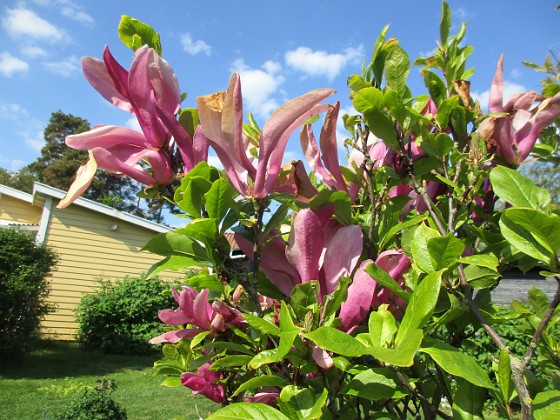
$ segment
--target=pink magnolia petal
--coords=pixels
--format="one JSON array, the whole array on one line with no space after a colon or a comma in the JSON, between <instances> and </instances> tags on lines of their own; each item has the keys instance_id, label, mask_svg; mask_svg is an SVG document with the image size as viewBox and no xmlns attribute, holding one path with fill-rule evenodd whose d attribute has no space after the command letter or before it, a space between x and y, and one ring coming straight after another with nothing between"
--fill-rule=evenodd
<instances>
[{"instance_id":1,"label":"pink magnolia petal","mask_svg":"<svg viewBox=\"0 0 560 420\"><path fill-rule=\"evenodd\" d=\"M245 168L240 165L238 161L232 158L231 154L226 151L222 147L210 140L209 142L214 149L227 174L230 181L239 193L245 197L250 197L248 182L247 183L248 173Z\"/></svg>"},{"instance_id":2,"label":"pink magnolia petal","mask_svg":"<svg viewBox=\"0 0 560 420\"><path fill-rule=\"evenodd\" d=\"M320 367L325 370L330 369L334 364L332 358L327 351L316 346L313 346L312 351L312 357L316 364Z\"/></svg>"},{"instance_id":3,"label":"pink magnolia petal","mask_svg":"<svg viewBox=\"0 0 560 420\"><path fill-rule=\"evenodd\" d=\"M105 63L97 58L89 57L82 57L82 67L84 75L90 84L108 101L119 108L131 113L134 112L127 96L122 94L117 88L114 81L109 72Z\"/></svg>"},{"instance_id":4,"label":"pink magnolia petal","mask_svg":"<svg viewBox=\"0 0 560 420\"><path fill-rule=\"evenodd\" d=\"M174 344L178 343L181 339L186 338L192 338L201 332L201 330L194 328L190 329L172 330L151 339L149 341L150 344L154 344L169 343Z\"/></svg>"},{"instance_id":5,"label":"pink magnolia petal","mask_svg":"<svg viewBox=\"0 0 560 420\"><path fill-rule=\"evenodd\" d=\"M176 119L174 115L168 112L158 104L155 106L156 113L167 129L170 132L174 139L185 166L186 173L195 167L193 153L193 142L189 134L184 128Z\"/></svg>"},{"instance_id":6,"label":"pink magnolia petal","mask_svg":"<svg viewBox=\"0 0 560 420\"><path fill-rule=\"evenodd\" d=\"M179 309L180 310L167 309L163 309L158 312L158 318L163 322L168 325L173 326L178 326L187 324L191 323L191 319L185 315L185 313Z\"/></svg>"},{"instance_id":7,"label":"pink magnolia petal","mask_svg":"<svg viewBox=\"0 0 560 420\"><path fill-rule=\"evenodd\" d=\"M499 59L497 65L494 77L492 83L489 96L489 103L488 108L491 113L499 112L503 112L503 86L504 82L503 75L503 67L504 55L502 54Z\"/></svg>"},{"instance_id":8,"label":"pink magnolia petal","mask_svg":"<svg viewBox=\"0 0 560 420\"><path fill-rule=\"evenodd\" d=\"M328 173L321 160L320 152L310 123L302 128L300 135L300 143L306 159L312 171L316 174L317 178L330 188L332 189L336 188L336 182L332 176Z\"/></svg>"},{"instance_id":9,"label":"pink magnolia petal","mask_svg":"<svg viewBox=\"0 0 560 420\"><path fill-rule=\"evenodd\" d=\"M292 266L296 268L303 283L312 280L319 280L319 261L325 245L321 222L315 213L309 209L303 209L295 216L290 234L288 246L286 249L286 257Z\"/></svg>"},{"instance_id":10,"label":"pink magnolia petal","mask_svg":"<svg viewBox=\"0 0 560 420\"><path fill-rule=\"evenodd\" d=\"M195 131L193 138L193 158L195 167L199 163L203 161L208 162L209 143L208 139L204 135L202 130L202 126L199 124Z\"/></svg>"},{"instance_id":11,"label":"pink magnolia petal","mask_svg":"<svg viewBox=\"0 0 560 420\"><path fill-rule=\"evenodd\" d=\"M320 144L322 159L326 167L330 172L336 181L336 189L345 191L347 190L345 182L340 169L338 155L337 135L336 134L338 118L340 107L340 102L336 102L336 104L328 109L325 117L325 121L320 134Z\"/></svg>"},{"instance_id":12,"label":"pink magnolia petal","mask_svg":"<svg viewBox=\"0 0 560 420\"><path fill-rule=\"evenodd\" d=\"M364 269L373 262L370 260L364 260L354 275L353 281L348 290L348 299L342 304L339 316L342 321L341 330L348 331L358 326L366 317L371 307L375 290L377 284Z\"/></svg>"},{"instance_id":13,"label":"pink magnolia petal","mask_svg":"<svg viewBox=\"0 0 560 420\"><path fill-rule=\"evenodd\" d=\"M132 145L139 147L147 147L148 143L144 135L135 130L123 127L108 125L95 126L92 130L77 134L68 136L65 141L68 146L74 149L81 150L90 150L96 147L107 149L123 144Z\"/></svg>"},{"instance_id":14,"label":"pink magnolia petal","mask_svg":"<svg viewBox=\"0 0 560 420\"><path fill-rule=\"evenodd\" d=\"M97 169L97 163L92 153L89 151L89 158L86 164L80 166L77 171L75 180L70 187L65 197L58 203L57 208L64 209L76 200L81 195L86 191L94 177Z\"/></svg>"},{"instance_id":15,"label":"pink magnolia petal","mask_svg":"<svg viewBox=\"0 0 560 420\"><path fill-rule=\"evenodd\" d=\"M208 301L208 289L203 289L196 297L193 303L194 318L196 325L206 330L210 330L211 318L213 312L211 306Z\"/></svg>"},{"instance_id":16,"label":"pink magnolia petal","mask_svg":"<svg viewBox=\"0 0 560 420\"><path fill-rule=\"evenodd\" d=\"M537 95L536 91L529 91L531 92L521 93L515 94L510 97L504 106L504 111L509 112L513 110L524 110L528 111L536 100Z\"/></svg>"},{"instance_id":17,"label":"pink magnolia petal","mask_svg":"<svg viewBox=\"0 0 560 420\"><path fill-rule=\"evenodd\" d=\"M168 113L175 115L179 109L181 101L181 93L177 79L174 70L166 60L159 56L155 50L150 49L149 58L147 65L148 77L155 94L156 99L159 105Z\"/></svg>"},{"instance_id":18,"label":"pink magnolia petal","mask_svg":"<svg viewBox=\"0 0 560 420\"><path fill-rule=\"evenodd\" d=\"M270 405L276 402L276 400L280 397L280 393L278 392L261 392L249 397L244 397L243 400L245 402L260 403Z\"/></svg>"},{"instance_id":19,"label":"pink magnolia petal","mask_svg":"<svg viewBox=\"0 0 560 420\"><path fill-rule=\"evenodd\" d=\"M388 250L381 253L378 257L375 262L378 266L384 270L395 280L402 285L403 275L410 270L411 266L411 261L402 250Z\"/></svg>"},{"instance_id":20,"label":"pink magnolia petal","mask_svg":"<svg viewBox=\"0 0 560 420\"><path fill-rule=\"evenodd\" d=\"M115 59L111 53L108 46L106 45L103 52L103 60L106 66L108 72L110 76L113 81L114 85L117 90L121 95L129 100L128 81L129 74L127 70L120 65Z\"/></svg>"},{"instance_id":21,"label":"pink magnolia petal","mask_svg":"<svg viewBox=\"0 0 560 420\"><path fill-rule=\"evenodd\" d=\"M324 256L323 269L325 280L326 289L323 293L328 294L333 292L338 285L340 277L350 275L354 269L363 250L362 233L361 227L357 225L348 225L340 228L332 237L326 245L327 250Z\"/></svg>"}]
</instances>

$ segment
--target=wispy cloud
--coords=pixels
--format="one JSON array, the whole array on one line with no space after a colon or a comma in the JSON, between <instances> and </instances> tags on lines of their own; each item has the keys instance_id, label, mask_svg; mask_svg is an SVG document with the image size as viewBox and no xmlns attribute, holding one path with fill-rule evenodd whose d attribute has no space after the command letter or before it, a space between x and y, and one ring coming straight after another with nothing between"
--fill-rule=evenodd
<instances>
[{"instance_id":1,"label":"wispy cloud","mask_svg":"<svg viewBox=\"0 0 560 420\"><path fill-rule=\"evenodd\" d=\"M134 130L142 133L142 130L137 118L133 116L125 121L124 126L130 128Z\"/></svg>"},{"instance_id":2,"label":"wispy cloud","mask_svg":"<svg viewBox=\"0 0 560 420\"><path fill-rule=\"evenodd\" d=\"M28 116L27 110L24 109L21 105L14 103L0 103L0 119L16 120L20 120Z\"/></svg>"},{"instance_id":3,"label":"wispy cloud","mask_svg":"<svg viewBox=\"0 0 560 420\"><path fill-rule=\"evenodd\" d=\"M355 64L361 60L364 54L362 45L356 48L348 48L341 53L330 53L319 50L315 51L307 47L300 47L294 50L289 51L285 53L285 61L288 66L309 76L325 76L330 82L339 75L344 67Z\"/></svg>"},{"instance_id":4,"label":"wispy cloud","mask_svg":"<svg viewBox=\"0 0 560 420\"><path fill-rule=\"evenodd\" d=\"M15 8L7 9L5 15L2 19L2 25L9 35L14 38L23 37L27 37L39 40L44 40L53 43L62 41L65 36L64 31L41 17L32 10L26 8L22 5Z\"/></svg>"},{"instance_id":5,"label":"wispy cloud","mask_svg":"<svg viewBox=\"0 0 560 420\"><path fill-rule=\"evenodd\" d=\"M67 58L59 61L44 62L42 64L44 68L53 73L61 76L67 78L72 76L81 72L81 66L80 59L75 56L71 56Z\"/></svg>"},{"instance_id":6,"label":"wispy cloud","mask_svg":"<svg viewBox=\"0 0 560 420\"><path fill-rule=\"evenodd\" d=\"M202 40L194 40L189 33L183 33L181 37L180 41L184 51L191 55L206 54L204 55L210 56L212 52L212 47Z\"/></svg>"},{"instance_id":7,"label":"wispy cloud","mask_svg":"<svg viewBox=\"0 0 560 420\"><path fill-rule=\"evenodd\" d=\"M30 58L46 57L50 54L47 51L37 46L33 45L29 45L22 48L21 53Z\"/></svg>"},{"instance_id":8,"label":"wispy cloud","mask_svg":"<svg viewBox=\"0 0 560 420\"><path fill-rule=\"evenodd\" d=\"M528 91L528 89L522 85L506 80L504 80L503 97L505 102L514 94ZM479 101L482 109L487 111L489 101L489 97L490 89L482 92L470 92L473 99Z\"/></svg>"},{"instance_id":9,"label":"wispy cloud","mask_svg":"<svg viewBox=\"0 0 560 420\"><path fill-rule=\"evenodd\" d=\"M0 55L0 72L3 76L10 77L16 73L23 73L29 71L29 65L27 62L20 59L12 55L8 52L2 52Z\"/></svg>"},{"instance_id":10,"label":"wispy cloud","mask_svg":"<svg viewBox=\"0 0 560 420\"><path fill-rule=\"evenodd\" d=\"M74 4L69 4L61 8L61 12L63 16L67 17L80 23L87 26L93 26L95 22L93 18L88 14L82 10L81 10Z\"/></svg>"},{"instance_id":11,"label":"wispy cloud","mask_svg":"<svg viewBox=\"0 0 560 420\"><path fill-rule=\"evenodd\" d=\"M281 67L279 63L271 61L267 61L259 68L251 68L245 63L243 59L238 59L232 65L232 71L236 71L240 74L243 96L249 111L261 117L265 118L280 105L274 97L278 91L280 86L285 80L284 76L280 73Z\"/></svg>"}]
</instances>

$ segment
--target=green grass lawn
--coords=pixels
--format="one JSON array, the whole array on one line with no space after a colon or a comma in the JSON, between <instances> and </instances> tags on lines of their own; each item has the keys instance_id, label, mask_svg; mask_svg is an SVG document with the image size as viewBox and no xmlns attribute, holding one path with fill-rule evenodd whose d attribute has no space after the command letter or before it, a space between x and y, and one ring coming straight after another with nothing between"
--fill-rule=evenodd
<instances>
[{"instance_id":1,"label":"green grass lawn","mask_svg":"<svg viewBox=\"0 0 560 420\"><path fill-rule=\"evenodd\" d=\"M25 356L21 362L14 364L4 363L4 367L0 367L0 420L39 419L48 419L75 396L80 394L85 385L96 386L98 380L104 378L114 378L118 388L111 396L126 411L129 419L172 419L176 417L195 419L206 417L209 412L219 407L202 396L193 397L190 390L184 387L168 388L160 385L164 377L152 376L152 366L157 357L108 355L100 352L81 350L75 343L44 341L37 344L36 348Z\"/></svg>"}]
</instances>

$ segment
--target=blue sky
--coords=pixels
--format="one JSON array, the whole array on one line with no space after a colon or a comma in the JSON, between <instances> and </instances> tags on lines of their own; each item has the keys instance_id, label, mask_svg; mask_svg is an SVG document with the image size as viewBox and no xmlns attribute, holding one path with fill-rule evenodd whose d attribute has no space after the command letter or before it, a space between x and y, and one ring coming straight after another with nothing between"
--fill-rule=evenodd
<instances>
[{"instance_id":1,"label":"blue sky","mask_svg":"<svg viewBox=\"0 0 560 420\"><path fill-rule=\"evenodd\" d=\"M59 110L85 118L92 124L134 125L130 115L110 105L88 84L81 72L80 57L85 56L100 57L105 43L125 69L131 65L132 53L118 39L117 28L121 15L128 15L148 23L161 34L163 54L175 70L182 90L189 94L183 106L194 107L195 97L225 89L232 71L240 71L245 101L245 112L252 111L262 126L270 112L287 100L319 87L332 87L338 91L333 100L341 100L343 110L351 111L346 81L348 75L360 72L362 59L370 56L374 40L384 25L391 24L388 35L397 38L412 60L433 50L437 39L441 2L434 0L390 2L368 1L304 1L300 0L266 1L206 1L172 0L158 1L2 0L0 6L0 166L10 170L16 170L38 158L43 141L42 133L52 112ZM554 11L557 1L497 0L450 1L454 34L463 20L468 26L465 42L476 47L469 63L476 69L471 88L477 97L485 101L498 57L505 52L505 75L509 92L538 89L540 75L522 65L522 59L541 63L548 50L560 51L560 11ZM416 95L427 92L419 76L419 68L413 66L409 84ZM296 140L289 145L288 159L296 155L299 147Z\"/></svg>"}]
</instances>

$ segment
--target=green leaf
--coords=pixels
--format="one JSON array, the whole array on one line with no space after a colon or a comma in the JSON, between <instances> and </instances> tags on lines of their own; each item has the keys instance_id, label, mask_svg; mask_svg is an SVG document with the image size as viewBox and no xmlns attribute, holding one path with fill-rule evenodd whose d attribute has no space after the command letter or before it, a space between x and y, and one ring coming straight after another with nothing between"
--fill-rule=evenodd
<instances>
[{"instance_id":1,"label":"green leaf","mask_svg":"<svg viewBox=\"0 0 560 420\"><path fill-rule=\"evenodd\" d=\"M471 287L475 289L481 289L495 286L498 282L500 275L495 269L473 265L469 265L464 268L464 272L466 276L468 282Z\"/></svg>"},{"instance_id":2,"label":"green leaf","mask_svg":"<svg viewBox=\"0 0 560 420\"><path fill-rule=\"evenodd\" d=\"M526 207L538 210L543 208L550 203L550 195L546 189L538 187L528 178L524 176L518 171L502 166L497 166L490 171L490 180L493 190L498 196L514 206L519 207Z\"/></svg>"},{"instance_id":3,"label":"green leaf","mask_svg":"<svg viewBox=\"0 0 560 420\"><path fill-rule=\"evenodd\" d=\"M243 366L247 366L250 361L252 360L252 356L246 355L230 355L221 358L213 362L211 366L211 370L219 370L222 368Z\"/></svg>"},{"instance_id":4,"label":"green leaf","mask_svg":"<svg viewBox=\"0 0 560 420\"><path fill-rule=\"evenodd\" d=\"M177 387L182 386L181 380L180 376L169 376L165 378L161 384L161 386L170 387Z\"/></svg>"},{"instance_id":5,"label":"green leaf","mask_svg":"<svg viewBox=\"0 0 560 420\"><path fill-rule=\"evenodd\" d=\"M398 223L391 227L383 236L380 242L379 249L383 250L392 238L398 233L409 227L419 225L423 221L427 219L428 215L426 214L422 214L413 217L407 220Z\"/></svg>"},{"instance_id":6,"label":"green leaf","mask_svg":"<svg viewBox=\"0 0 560 420\"><path fill-rule=\"evenodd\" d=\"M309 388L300 389L294 385L288 385L282 389L278 403L283 412L285 410L290 412L290 417L302 420L313 419L318 419L322 417L322 410L329 392L325 387L319 397L315 399L315 392Z\"/></svg>"},{"instance_id":7,"label":"green leaf","mask_svg":"<svg viewBox=\"0 0 560 420\"><path fill-rule=\"evenodd\" d=\"M199 118L198 112L196 108L186 108L181 110L179 117L179 121L185 129L192 139L196 129L200 121Z\"/></svg>"},{"instance_id":8,"label":"green leaf","mask_svg":"<svg viewBox=\"0 0 560 420\"><path fill-rule=\"evenodd\" d=\"M360 341L348 334L335 328L323 326L316 330L306 334L304 334L304 337L314 342L318 347L346 357L356 357L367 353L367 348Z\"/></svg>"},{"instance_id":9,"label":"green leaf","mask_svg":"<svg viewBox=\"0 0 560 420\"><path fill-rule=\"evenodd\" d=\"M208 192L204 195L206 206L206 210L211 218L217 219L218 223L225 217L227 213L234 205L235 190L229 182L221 178L213 182L212 186Z\"/></svg>"},{"instance_id":10,"label":"green leaf","mask_svg":"<svg viewBox=\"0 0 560 420\"><path fill-rule=\"evenodd\" d=\"M250 379L240 385L238 389L232 394L232 398L233 397L241 393L251 389L264 387L269 386L279 387L283 387L289 384L287 380L279 376L273 375L262 375Z\"/></svg>"},{"instance_id":11,"label":"green leaf","mask_svg":"<svg viewBox=\"0 0 560 420\"><path fill-rule=\"evenodd\" d=\"M280 336L280 331L278 327L270 322L260 317L249 314L243 314L244 319L246 320L250 327L264 334L275 336L277 337Z\"/></svg>"},{"instance_id":12,"label":"green leaf","mask_svg":"<svg viewBox=\"0 0 560 420\"><path fill-rule=\"evenodd\" d=\"M192 258L197 261L208 261L208 257L205 250L195 241L188 236L171 231L171 232L160 233L148 241L148 242L142 249L142 251L148 251L158 255L167 256L172 256L174 255Z\"/></svg>"},{"instance_id":13,"label":"green leaf","mask_svg":"<svg viewBox=\"0 0 560 420\"><path fill-rule=\"evenodd\" d=\"M446 45L451 25L451 12L447 2L443 1L442 3L442 7L440 23L440 28L439 26L441 43L444 47Z\"/></svg>"},{"instance_id":14,"label":"green leaf","mask_svg":"<svg viewBox=\"0 0 560 420\"><path fill-rule=\"evenodd\" d=\"M368 87L357 92L357 93L353 100L353 105L356 110L361 113L364 113L372 109L375 109L380 111L384 111L384 99L383 92L379 89L372 87Z\"/></svg>"},{"instance_id":15,"label":"green leaf","mask_svg":"<svg viewBox=\"0 0 560 420\"><path fill-rule=\"evenodd\" d=\"M392 313L387 309L387 305L381 305L377 311L371 311L369 319L368 326L371 344L375 347L389 347L393 341L394 336L397 331L397 323Z\"/></svg>"},{"instance_id":16,"label":"green leaf","mask_svg":"<svg viewBox=\"0 0 560 420\"><path fill-rule=\"evenodd\" d=\"M445 85L441 78L434 73L426 69L422 69L422 73L424 80L424 82L430 94L430 96L434 102L438 107L445 100L447 96L447 90Z\"/></svg>"},{"instance_id":17,"label":"green leaf","mask_svg":"<svg viewBox=\"0 0 560 420\"><path fill-rule=\"evenodd\" d=\"M391 89L387 89L385 92L384 97L385 106L389 111L392 116L402 125L404 125L404 122L408 114L406 109L400 96L397 92Z\"/></svg>"},{"instance_id":18,"label":"green leaf","mask_svg":"<svg viewBox=\"0 0 560 420\"><path fill-rule=\"evenodd\" d=\"M427 273L435 271L435 268L433 264L432 259L428 250L427 243L429 239L436 238L441 235L435 230L430 228L424 224L422 224L415 230L411 246L411 250L414 261L421 270Z\"/></svg>"},{"instance_id":19,"label":"green leaf","mask_svg":"<svg viewBox=\"0 0 560 420\"><path fill-rule=\"evenodd\" d=\"M436 237L427 240L427 247L434 269L439 270L449 268L454 264L464 251L465 247L464 243L450 233L446 236Z\"/></svg>"},{"instance_id":20,"label":"green leaf","mask_svg":"<svg viewBox=\"0 0 560 420\"><path fill-rule=\"evenodd\" d=\"M454 142L452 138L448 135L444 133L440 133L435 136L431 134L426 135L419 137L418 146L422 148L425 152L432 156L440 159L448 155L448 153L452 150L454 146Z\"/></svg>"},{"instance_id":21,"label":"green leaf","mask_svg":"<svg viewBox=\"0 0 560 420\"><path fill-rule=\"evenodd\" d=\"M367 352L382 362L386 364L403 367L408 367L413 365L414 361L414 357L417 352L424 337L424 334L422 330L416 329L418 330L409 330L406 336L396 348L372 347L367 347Z\"/></svg>"},{"instance_id":22,"label":"green leaf","mask_svg":"<svg viewBox=\"0 0 560 420\"><path fill-rule=\"evenodd\" d=\"M204 194L208 192L212 186L212 184L208 179L198 176L193 176L183 179L181 188L176 190L175 196L175 200L180 209L184 211L193 218L200 218L201 214Z\"/></svg>"},{"instance_id":23,"label":"green leaf","mask_svg":"<svg viewBox=\"0 0 560 420\"><path fill-rule=\"evenodd\" d=\"M436 118L441 128L444 129L448 127L450 117L453 111L459 104L459 97L455 95L449 98L444 100L438 108L438 112L437 113Z\"/></svg>"},{"instance_id":24,"label":"green leaf","mask_svg":"<svg viewBox=\"0 0 560 420\"><path fill-rule=\"evenodd\" d=\"M212 247L215 242L216 242L218 234L217 225L217 220L214 218L203 218L192 220L187 226L175 230L176 233L185 235L202 242L208 247Z\"/></svg>"},{"instance_id":25,"label":"green leaf","mask_svg":"<svg viewBox=\"0 0 560 420\"><path fill-rule=\"evenodd\" d=\"M535 420L552 420L560 418L560 391L556 390L547 391L538 393L533 400L533 416Z\"/></svg>"},{"instance_id":26,"label":"green leaf","mask_svg":"<svg viewBox=\"0 0 560 420\"><path fill-rule=\"evenodd\" d=\"M269 220L263 232L265 234L278 227L285 219L288 212L290 206L289 203L282 203L276 210Z\"/></svg>"},{"instance_id":27,"label":"green leaf","mask_svg":"<svg viewBox=\"0 0 560 420\"><path fill-rule=\"evenodd\" d=\"M277 350L277 360L281 360L289 352L296 337L303 329L295 325L292 319L292 317L286 303L281 300L280 318L279 322L280 326L280 341Z\"/></svg>"},{"instance_id":28,"label":"green leaf","mask_svg":"<svg viewBox=\"0 0 560 420\"><path fill-rule=\"evenodd\" d=\"M400 297L406 302L408 303L410 299L410 293L402 289L402 287L385 271L374 263L370 263L365 269L366 273L367 273L379 284L387 288Z\"/></svg>"},{"instance_id":29,"label":"green leaf","mask_svg":"<svg viewBox=\"0 0 560 420\"><path fill-rule=\"evenodd\" d=\"M320 288L318 281L314 280L297 285L292 289L290 302L296 313L302 320L308 311L316 308L318 303L317 297L319 286Z\"/></svg>"},{"instance_id":30,"label":"green leaf","mask_svg":"<svg viewBox=\"0 0 560 420\"><path fill-rule=\"evenodd\" d=\"M171 255L160 261L152 265L148 271L146 275L147 279L151 279L159 273L166 270L180 271L193 266L201 266L200 262L193 259L185 256Z\"/></svg>"},{"instance_id":31,"label":"green leaf","mask_svg":"<svg viewBox=\"0 0 560 420\"><path fill-rule=\"evenodd\" d=\"M331 294L327 295L324 299L325 310L324 311L324 318L327 319L334 315L338 311L341 306L347 299L348 293L347 295L348 290L351 280L349 277L340 277L337 288Z\"/></svg>"},{"instance_id":32,"label":"green leaf","mask_svg":"<svg viewBox=\"0 0 560 420\"><path fill-rule=\"evenodd\" d=\"M477 254L479 255L474 255L463 257L458 259L457 262L464 264L475 265L481 267L485 267L490 269L496 271L499 264L498 258L493 254Z\"/></svg>"},{"instance_id":33,"label":"green leaf","mask_svg":"<svg viewBox=\"0 0 560 420\"><path fill-rule=\"evenodd\" d=\"M385 73L387 88L391 89L397 92L401 98L405 99L410 97L410 89L407 87L406 82L410 69L410 61L407 53L396 43L389 51L385 63Z\"/></svg>"},{"instance_id":34,"label":"green leaf","mask_svg":"<svg viewBox=\"0 0 560 420\"><path fill-rule=\"evenodd\" d=\"M453 413L453 418L456 419L475 420L484 418L482 414L486 393L485 389L474 385L469 382L459 378L457 381L458 387L454 396L452 409Z\"/></svg>"},{"instance_id":35,"label":"green leaf","mask_svg":"<svg viewBox=\"0 0 560 420\"><path fill-rule=\"evenodd\" d=\"M435 342L430 346L421 348L420 351L429 354L436 363L446 372L452 375L462 378L475 385L493 390L495 388L486 371L480 367L474 358L447 344L440 342Z\"/></svg>"},{"instance_id":36,"label":"green leaf","mask_svg":"<svg viewBox=\"0 0 560 420\"><path fill-rule=\"evenodd\" d=\"M188 278L187 281L188 285L198 290L206 288L212 290L220 292L223 290L223 284L215 273L212 274L204 272Z\"/></svg>"},{"instance_id":37,"label":"green leaf","mask_svg":"<svg viewBox=\"0 0 560 420\"><path fill-rule=\"evenodd\" d=\"M409 302L399 328L396 339L397 345L401 344L406 339L410 331L423 328L430 319L435 308L441 287L441 276L444 271L436 271L427 275L416 287Z\"/></svg>"},{"instance_id":38,"label":"green leaf","mask_svg":"<svg viewBox=\"0 0 560 420\"><path fill-rule=\"evenodd\" d=\"M547 295L542 291L535 287L531 287L528 292L528 302L532 308L535 314L541 318L545 315L546 312L549 308L549 301Z\"/></svg>"},{"instance_id":39,"label":"green leaf","mask_svg":"<svg viewBox=\"0 0 560 420\"><path fill-rule=\"evenodd\" d=\"M352 214L351 203L350 199L348 195L345 191L335 191L330 195L329 202L333 204L335 209L334 218L346 226L352 224Z\"/></svg>"},{"instance_id":40,"label":"green leaf","mask_svg":"<svg viewBox=\"0 0 560 420\"><path fill-rule=\"evenodd\" d=\"M347 85L352 91L357 92L362 89L369 87L371 87L371 84L366 81L360 76L356 74L353 74L348 77L347 81Z\"/></svg>"},{"instance_id":41,"label":"green leaf","mask_svg":"<svg viewBox=\"0 0 560 420\"><path fill-rule=\"evenodd\" d=\"M207 420L260 420L264 419L271 420L291 420L279 411L268 405L260 403L239 402L237 403L231 404L218 410L208 417Z\"/></svg>"},{"instance_id":42,"label":"green leaf","mask_svg":"<svg viewBox=\"0 0 560 420\"><path fill-rule=\"evenodd\" d=\"M528 208L514 208L507 208L502 215L499 222L501 233L510 244L520 251L536 259L544 262L548 264L553 271L555 269L558 250L560 243L560 217L554 214L547 214L542 211Z\"/></svg>"},{"instance_id":43,"label":"green leaf","mask_svg":"<svg viewBox=\"0 0 560 420\"><path fill-rule=\"evenodd\" d=\"M384 70L386 53L385 48L386 42L385 44L386 35L389 25L386 25L382 30L375 41L374 46L372 53L371 64L371 68L373 71L375 81L377 86L381 86L383 73Z\"/></svg>"},{"instance_id":44,"label":"green leaf","mask_svg":"<svg viewBox=\"0 0 560 420\"><path fill-rule=\"evenodd\" d=\"M123 15L119 24L118 31L119 37L124 44L126 46L135 51L143 45L147 45L152 48L161 56L162 54L162 49L159 34L150 26L138 20L125 15Z\"/></svg>"},{"instance_id":45,"label":"green leaf","mask_svg":"<svg viewBox=\"0 0 560 420\"><path fill-rule=\"evenodd\" d=\"M390 147L397 148L398 146L398 142L394 124L390 117L383 111L373 108L363 113L370 130L374 135L382 140Z\"/></svg>"},{"instance_id":46,"label":"green leaf","mask_svg":"<svg viewBox=\"0 0 560 420\"><path fill-rule=\"evenodd\" d=\"M353 395L375 401L388 398L401 398L406 395L398 389L398 387L390 372L386 369L369 369L357 374L349 383L345 385L341 392L348 395Z\"/></svg>"},{"instance_id":47,"label":"green leaf","mask_svg":"<svg viewBox=\"0 0 560 420\"><path fill-rule=\"evenodd\" d=\"M498 382L505 402L509 403L512 395L513 389L513 385L511 377L511 363L509 354L507 349L502 348L504 349L500 349L498 369Z\"/></svg>"}]
</instances>

